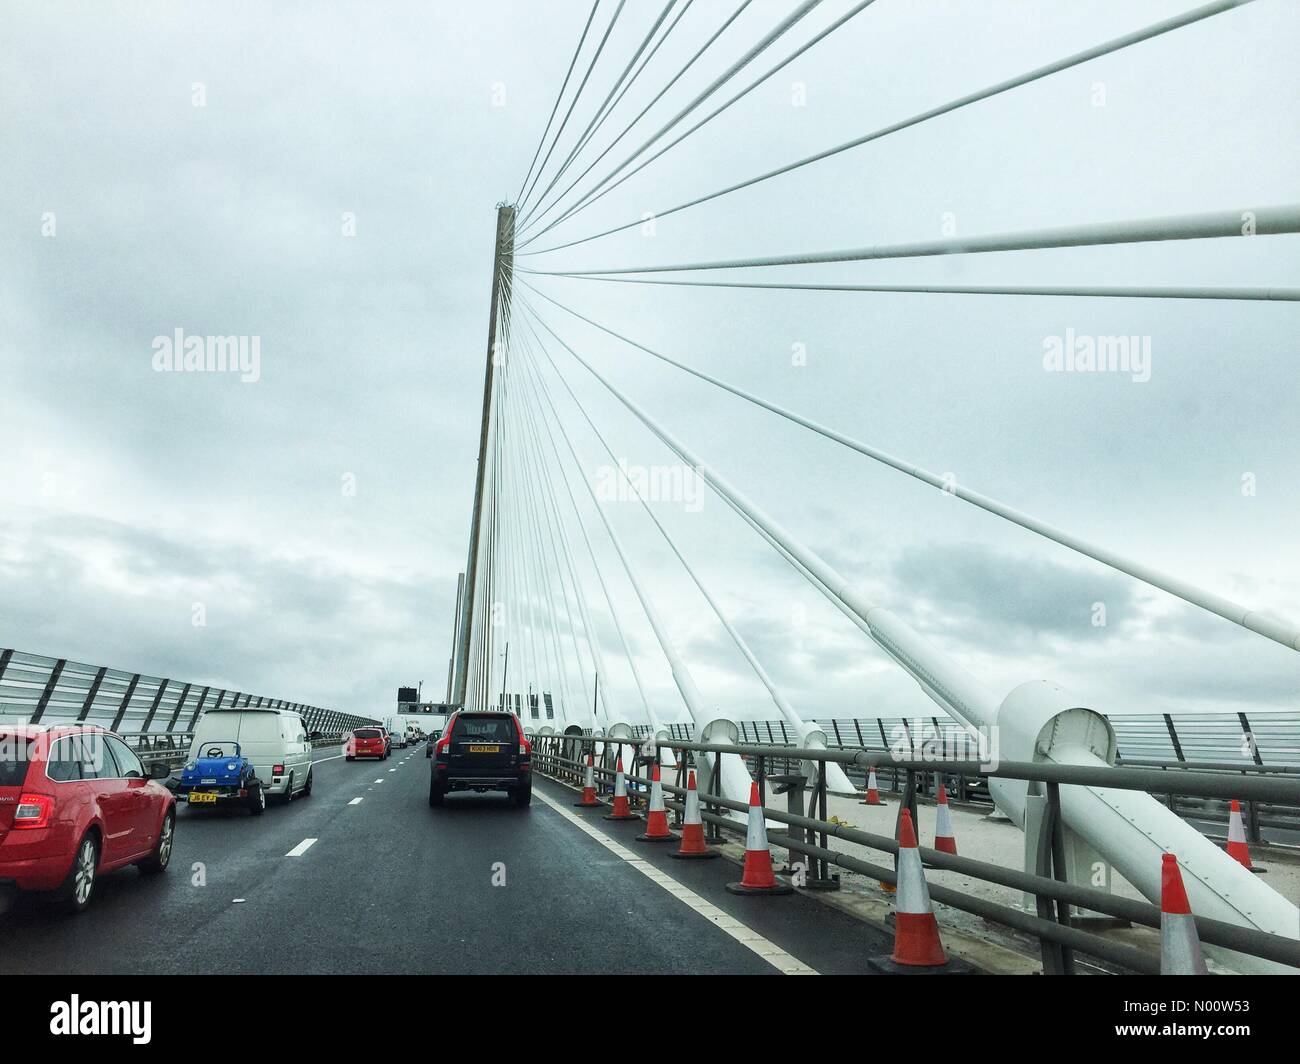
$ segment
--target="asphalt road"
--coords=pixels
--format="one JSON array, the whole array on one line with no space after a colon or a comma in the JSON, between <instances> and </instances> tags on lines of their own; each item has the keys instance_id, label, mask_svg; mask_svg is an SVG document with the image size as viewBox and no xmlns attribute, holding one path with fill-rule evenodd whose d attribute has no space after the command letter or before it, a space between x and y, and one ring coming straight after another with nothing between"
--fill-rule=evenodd
<instances>
[{"instance_id":1,"label":"asphalt road","mask_svg":"<svg viewBox=\"0 0 1300 1064\"><path fill-rule=\"evenodd\" d=\"M672 845L636 843L644 824L605 822L599 812L572 809L575 793L539 777L530 809L515 809L502 795L454 795L437 811L427 806L428 763L420 747L398 752L386 762L347 762L326 748L317 752L313 796L270 807L261 819L241 811L180 810L173 860L164 877L144 877L132 868L102 878L90 910L79 918L62 915L32 898L21 898L0 922L0 973L194 973L627 973L772 974L801 965L821 973L865 973L866 956L890 949L884 936L807 896L737 898L723 889L740 871L731 861L679 862L667 857ZM581 829L572 816L617 842L613 850Z\"/></svg>"}]
</instances>

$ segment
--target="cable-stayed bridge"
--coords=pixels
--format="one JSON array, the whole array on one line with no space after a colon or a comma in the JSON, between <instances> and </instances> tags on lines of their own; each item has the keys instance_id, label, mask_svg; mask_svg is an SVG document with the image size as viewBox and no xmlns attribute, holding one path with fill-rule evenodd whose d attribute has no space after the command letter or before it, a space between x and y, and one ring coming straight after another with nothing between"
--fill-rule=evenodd
<instances>
[{"instance_id":1,"label":"cable-stayed bridge","mask_svg":"<svg viewBox=\"0 0 1300 1064\"><path fill-rule=\"evenodd\" d=\"M1097 933L1117 920L1154 931L1169 923L1169 858L1174 857L1204 950L1228 970L1277 972L1300 967L1300 915L1287 877L1259 878L1219 841L1239 842L1229 800L1242 799L1251 843L1285 850L1300 801L1300 744L1294 715L1237 711L1195 722L1153 711L1138 723L1026 668L1011 686L989 677L910 610L908 586L867 586L849 558L795 520L818 487L780 498L675 408L639 386L644 365L706 402L720 421L738 413L864 470L925 487L999 528L1095 567L1278 655L1300 652L1300 623L1215 591L1186 567L1049 517L873 436L839 429L829 401L779 395L700 359L688 327L646 335L643 316L624 321L612 292L667 320L661 299L692 292L721 320L736 297L819 301L801 314L834 317L846 301L913 296L918 317L938 306L1105 305L1233 306L1241 313L1291 314L1300 290L1250 261L1237 282L1096 281L1095 253L1233 245L1232 263L1300 232L1300 202L1220 202L1161 213L1060 204L1052 223L876 238L870 224L835 225L842 241L792 240L751 254L762 226L713 226L706 253L671 256L613 238L710 224L711 212L762 193L794 198L831 163L864 167L916 132L1013 104L1031 87L1108 62L1142 62L1143 50L1202 32L1237 32L1257 0L1218 0L1065 52L1046 62L835 141L783 152L776 165L719 174L703 170L689 195L657 198L656 169L725 126L729 111L830 41L865 31L887 0L783 5L593 2L573 31L572 54L515 195L497 205L472 514L450 652L447 703L466 711L512 710L529 737L538 796L530 821L473 817L497 806L475 794L428 813L442 859L406 849L390 809L425 814L423 758L357 775L341 741L376 715L266 698L321 731L311 763L314 797L265 830L257 859L242 851L229 863L233 881L256 880L269 857L281 890L239 910L205 897L203 919L254 938L257 970L286 970L277 928L308 916L346 923L353 901L310 864L323 853L385 900L413 896L435 879L464 899L449 963L456 970L533 970L531 958L474 932L501 919L509 904L463 888L491 860L524 872L532 902L549 912L529 943L551 970L689 970L700 954L657 933L689 907L711 971L874 971L861 958L886 953L899 917L924 917L931 900L903 870L923 867L946 914L989 921L1015 935L1036 971L1075 972L1084 956L1113 971L1161 971L1169 945L1117 942ZM253 704L246 693L5 650L0 669L4 708L36 724L101 724L131 736L141 758L186 759L186 742L205 710ZM857 652L905 677L923 710L899 728L872 714L839 715L816 696L818 676L795 685L718 574L756 555L823 601ZM747 862L772 840L799 895L789 901L723 897L734 870L636 856L602 819L623 799L637 815L707 832L701 845ZM1115 335L1074 337L1044 352L1045 370L1150 377L1149 349L1119 329ZM184 971L200 951L187 929L194 908L154 888L171 918L135 965ZM387 931L381 954L330 946L309 970L422 971L426 954ZM569 884L634 900L636 936L610 922L610 954L571 932L591 916ZM738 558L682 533L692 499L717 503L752 552ZM689 609L760 696L740 706L680 618ZM1057 256L1040 281L969 280L981 262L1003 253ZM180 852L199 863L238 849L235 824L194 822ZM105 936L91 935L95 966L112 970L114 941L132 911L119 890ZM862 904L870 930L813 897L839 888ZM950 787L959 830L980 834L969 853L946 847ZM338 827L347 816L385 844L377 857ZM75 969L79 944L54 936L55 967ZM26 914L17 934L33 952L47 928ZM997 902L953 884L962 875L1002 891ZM878 785L893 808L886 822L870 807ZM760 431L745 446L757 456L773 444ZM824 218L844 205L809 201ZM971 963L1000 970L973 948Z\"/></svg>"}]
</instances>

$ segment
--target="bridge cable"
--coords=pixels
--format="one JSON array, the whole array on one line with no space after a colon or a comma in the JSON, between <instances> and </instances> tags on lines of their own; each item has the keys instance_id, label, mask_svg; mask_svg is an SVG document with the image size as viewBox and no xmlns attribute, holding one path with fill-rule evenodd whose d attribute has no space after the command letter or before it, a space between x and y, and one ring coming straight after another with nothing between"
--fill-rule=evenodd
<instances>
[{"instance_id":1,"label":"bridge cable","mask_svg":"<svg viewBox=\"0 0 1300 1064\"><path fill-rule=\"evenodd\" d=\"M548 451L542 447L542 434L539 426L540 414L535 416L531 408L525 406L525 421L528 426L535 453L541 455L541 461L556 471L547 478L553 484L555 474L563 484L590 560L625 657L629 666L646 718L650 718L649 702L640 670L626 635L626 628L620 616L620 610L611 594L572 487L565 472L558 448L552 434L547 434ZM561 522L562 541L568 543L568 532ZM610 673L606 671L603 687L609 686ZM548 453L553 460L549 463L545 462ZM607 712L612 712L607 705Z\"/></svg>"},{"instance_id":2,"label":"bridge cable","mask_svg":"<svg viewBox=\"0 0 1300 1064\"><path fill-rule=\"evenodd\" d=\"M1300 301L1300 287L1272 286L1065 286L1005 285L954 286L948 285L879 285L755 282L696 279L678 279L571 274L567 275L549 274L567 279L610 283L736 289L865 293L892 293L1025 296L1263 301ZM547 277L545 272L518 267L517 273Z\"/></svg>"},{"instance_id":3,"label":"bridge cable","mask_svg":"<svg viewBox=\"0 0 1300 1064\"><path fill-rule=\"evenodd\" d=\"M895 244L879 244L822 251L655 266L638 266L576 271L534 271L541 276L580 276L724 270L796 265L809 265L951 255L1220 238L1252 238L1256 236L1300 233L1300 204L1283 204L1242 210L1235 209L1008 232Z\"/></svg>"},{"instance_id":4,"label":"bridge cable","mask_svg":"<svg viewBox=\"0 0 1300 1064\"><path fill-rule=\"evenodd\" d=\"M538 144L515 200L519 203L541 151L564 94L600 2L596 0L593 4L576 47Z\"/></svg>"},{"instance_id":5,"label":"bridge cable","mask_svg":"<svg viewBox=\"0 0 1300 1064\"><path fill-rule=\"evenodd\" d=\"M665 363L889 467L1119 571L1294 650L1300 650L1300 628L1283 620L1275 619L1086 540L981 493L965 487L871 445L862 442L714 376L651 349L572 310L522 280L528 289L580 320ZM524 307L536 319L536 311L525 300Z\"/></svg>"},{"instance_id":6,"label":"bridge cable","mask_svg":"<svg viewBox=\"0 0 1300 1064\"><path fill-rule=\"evenodd\" d=\"M580 458L559 416L546 384L534 373L528 378L535 400L543 399L552 416L542 422L547 432L557 428L587 489L593 505L619 558L668 663L674 681L692 719L700 726L713 716L707 709L689 668L681 657L657 610L638 571L584 473ZM664 727L652 705L647 704L652 727L657 731ZM534 340L540 344L540 339L534 334Z\"/></svg>"},{"instance_id":7,"label":"bridge cable","mask_svg":"<svg viewBox=\"0 0 1300 1064\"><path fill-rule=\"evenodd\" d=\"M660 219L786 174L860 146L1027 84L1096 58L1112 53L1254 1L1250 0L1217 0L1202 6L1066 57L1013 78L998 83L814 154L664 210L653 212L655 218ZM643 219L639 219L575 240L522 254L542 254L582 244L644 224Z\"/></svg>"},{"instance_id":8,"label":"bridge cable","mask_svg":"<svg viewBox=\"0 0 1300 1064\"><path fill-rule=\"evenodd\" d=\"M586 71L571 101L541 164L534 175L530 186L518 204L518 211L521 221L526 221L527 217L525 210L528 201L549 160L586 85L603 51L611 33L627 0L620 0L590 61Z\"/></svg>"},{"instance_id":9,"label":"bridge cable","mask_svg":"<svg viewBox=\"0 0 1300 1064\"><path fill-rule=\"evenodd\" d=\"M667 0L658 17L651 27L594 115L547 186L538 197L531 214L536 215L542 204L553 188L624 96L644 69L644 64L628 79L629 73L656 34L677 0Z\"/></svg>"},{"instance_id":10,"label":"bridge cable","mask_svg":"<svg viewBox=\"0 0 1300 1064\"><path fill-rule=\"evenodd\" d=\"M562 601L573 653L573 663L578 672L583 698L580 708L580 716L585 718L591 704L591 690L583 666L576 625L569 604L568 587L577 587L576 575L569 564L570 583L566 586L563 575L568 559L561 554L555 529L556 517L553 495L542 486L540 476L536 470L534 453L527 447L520 445L517 456L521 478L529 499L529 511L534 520L539 509L543 513L547 540L562 595ZM595 663L590 644L591 635L584 622L583 635L588 644L589 655ZM520 399L520 410L516 415L521 435L524 429L524 416Z\"/></svg>"},{"instance_id":11,"label":"bridge cable","mask_svg":"<svg viewBox=\"0 0 1300 1064\"><path fill-rule=\"evenodd\" d=\"M735 627L696 569L686 558L678 544L659 519L642 494L637 491L606 439L547 351L543 347L543 353L554 374L609 457L611 462L638 501L702 596L738 650L768 693L781 716L794 729L801 742L813 727L793 707L758 660L744 638Z\"/></svg>"},{"instance_id":12,"label":"bridge cable","mask_svg":"<svg viewBox=\"0 0 1300 1064\"><path fill-rule=\"evenodd\" d=\"M615 181L600 190L614 175L608 177L560 217L522 242L521 248L574 216L617 188L700 129L849 21L871 4L875 0L860 0L853 8L783 59L673 140Z\"/></svg>"},{"instance_id":13,"label":"bridge cable","mask_svg":"<svg viewBox=\"0 0 1300 1064\"><path fill-rule=\"evenodd\" d=\"M547 213L590 173L660 100L694 64L699 58L731 25L753 0L740 0L739 5L727 19L691 57L637 115L623 129L571 184L538 216L538 220ZM531 238L523 243L531 242Z\"/></svg>"},{"instance_id":14,"label":"bridge cable","mask_svg":"<svg viewBox=\"0 0 1300 1064\"><path fill-rule=\"evenodd\" d=\"M558 552L552 535L550 539L552 565L546 565L548 539L543 536L538 514L539 509L549 512L536 494L525 470L528 457L528 449L520 447L515 456L515 471L527 502L524 508L525 518L531 529L529 540L538 568L541 586L544 590L553 639L552 656L555 662L560 689L563 693L565 717L573 713L575 705L585 714L588 695L584 676L583 681L584 696L581 703L575 703L561 647L559 627L559 612L556 608L553 588L560 569ZM579 661L576 637L566 595L564 604L574 648L575 661Z\"/></svg>"},{"instance_id":15,"label":"bridge cable","mask_svg":"<svg viewBox=\"0 0 1300 1064\"><path fill-rule=\"evenodd\" d=\"M804 0L801 6L784 19L722 74L712 82L687 105L618 165L601 185L669 132L708 98L817 7L823 0ZM527 224L520 231L521 236L525 231ZM535 218L540 221L540 214Z\"/></svg>"}]
</instances>

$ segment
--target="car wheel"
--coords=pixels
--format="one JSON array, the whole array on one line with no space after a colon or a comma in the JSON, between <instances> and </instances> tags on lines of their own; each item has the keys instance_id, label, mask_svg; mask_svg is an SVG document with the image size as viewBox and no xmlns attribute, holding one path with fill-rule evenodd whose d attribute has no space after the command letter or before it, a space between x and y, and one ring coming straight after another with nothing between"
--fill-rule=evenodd
<instances>
[{"instance_id":1,"label":"car wheel","mask_svg":"<svg viewBox=\"0 0 1300 1064\"><path fill-rule=\"evenodd\" d=\"M531 802L531 784L515 790L512 796L515 805L520 808L524 808L529 806Z\"/></svg>"},{"instance_id":2,"label":"car wheel","mask_svg":"<svg viewBox=\"0 0 1300 1064\"><path fill-rule=\"evenodd\" d=\"M444 803L445 792L440 788L431 780L429 794L429 803L430 807L441 807Z\"/></svg>"},{"instance_id":3,"label":"car wheel","mask_svg":"<svg viewBox=\"0 0 1300 1064\"><path fill-rule=\"evenodd\" d=\"M313 771L309 768L306 781L301 796L305 798L310 796L312 792L313 782Z\"/></svg>"},{"instance_id":4,"label":"car wheel","mask_svg":"<svg viewBox=\"0 0 1300 1064\"><path fill-rule=\"evenodd\" d=\"M161 826L157 843L154 852L138 865L142 871L151 874L163 873L167 868L169 863L174 841L175 814L169 810L165 815Z\"/></svg>"},{"instance_id":5,"label":"car wheel","mask_svg":"<svg viewBox=\"0 0 1300 1064\"><path fill-rule=\"evenodd\" d=\"M67 877L57 892L56 897L61 906L70 913L77 914L84 912L92 899L97 878L99 847L96 837L92 834L86 834L79 844Z\"/></svg>"},{"instance_id":6,"label":"car wheel","mask_svg":"<svg viewBox=\"0 0 1300 1064\"><path fill-rule=\"evenodd\" d=\"M265 792L260 783L255 783L251 789L247 799L248 807L252 815L259 816L265 812L266 808L266 797Z\"/></svg>"},{"instance_id":7,"label":"car wheel","mask_svg":"<svg viewBox=\"0 0 1300 1064\"><path fill-rule=\"evenodd\" d=\"M346 755L345 760L349 762L353 761L355 758L351 755Z\"/></svg>"}]
</instances>

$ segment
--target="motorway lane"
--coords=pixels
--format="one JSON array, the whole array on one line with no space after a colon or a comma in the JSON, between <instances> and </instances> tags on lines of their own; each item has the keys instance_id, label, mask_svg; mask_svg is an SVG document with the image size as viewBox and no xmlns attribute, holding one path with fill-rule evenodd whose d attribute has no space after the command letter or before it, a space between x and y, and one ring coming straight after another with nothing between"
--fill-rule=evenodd
<instances>
[{"instance_id":1,"label":"motorway lane","mask_svg":"<svg viewBox=\"0 0 1300 1064\"><path fill-rule=\"evenodd\" d=\"M428 763L420 746L383 762L317 761L313 797L270 807L264 817L181 810L172 867L162 878L144 878L132 868L102 879L90 913L72 920L25 898L0 924L0 973L385 972L697 972L776 973L772 965L661 888L535 797L532 809L518 810L496 795L454 795L440 811L427 807ZM859 970L869 932L856 922L807 898L755 899L726 896L721 885L738 872L730 862L672 863L663 850L629 841L639 828L597 822L630 848L658 851L650 859L673 877L821 971ZM567 805L575 795L553 783L538 780L538 788Z\"/></svg>"}]
</instances>

